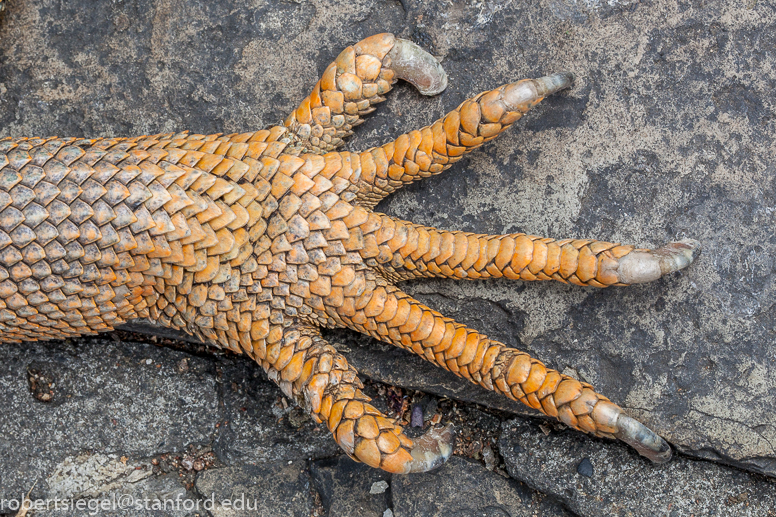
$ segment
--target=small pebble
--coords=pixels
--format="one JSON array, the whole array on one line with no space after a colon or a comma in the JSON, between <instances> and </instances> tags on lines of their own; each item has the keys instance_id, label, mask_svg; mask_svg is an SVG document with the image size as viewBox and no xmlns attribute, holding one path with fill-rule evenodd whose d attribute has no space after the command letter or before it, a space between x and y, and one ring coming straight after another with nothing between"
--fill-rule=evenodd
<instances>
[{"instance_id":1,"label":"small pebble","mask_svg":"<svg viewBox=\"0 0 776 517\"><path fill-rule=\"evenodd\" d=\"M485 463L486 469L491 472L496 467L497 461L496 455L492 449L489 444L486 444L482 451L482 456Z\"/></svg>"},{"instance_id":2,"label":"small pebble","mask_svg":"<svg viewBox=\"0 0 776 517\"><path fill-rule=\"evenodd\" d=\"M388 487L388 483L383 480L382 481L374 482L370 489L370 494L381 494L385 492Z\"/></svg>"},{"instance_id":3,"label":"small pebble","mask_svg":"<svg viewBox=\"0 0 776 517\"><path fill-rule=\"evenodd\" d=\"M412 406L411 421L411 427L417 427L422 428L424 424L423 413L423 409L420 404L416 404Z\"/></svg>"},{"instance_id":4,"label":"small pebble","mask_svg":"<svg viewBox=\"0 0 776 517\"><path fill-rule=\"evenodd\" d=\"M184 373L188 371L189 369L189 359L187 358L183 358L178 362L176 366L178 373Z\"/></svg>"},{"instance_id":5,"label":"small pebble","mask_svg":"<svg viewBox=\"0 0 776 517\"><path fill-rule=\"evenodd\" d=\"M391 509L386 509L384 513L383 512L383 517L394 517L394 515Z\"/></svg>"},{"instance_id":6,"label":"small pebble","mask_svg":"<svg viewBox=\"0 0 776 517\"><path fill-rule=\"evenodd\" d=\"M581 475L590 478L592 478L594 471L592 464L588 458L583 458L580 462L577 467L577 472Z\"/></svg>"}]
</instances>

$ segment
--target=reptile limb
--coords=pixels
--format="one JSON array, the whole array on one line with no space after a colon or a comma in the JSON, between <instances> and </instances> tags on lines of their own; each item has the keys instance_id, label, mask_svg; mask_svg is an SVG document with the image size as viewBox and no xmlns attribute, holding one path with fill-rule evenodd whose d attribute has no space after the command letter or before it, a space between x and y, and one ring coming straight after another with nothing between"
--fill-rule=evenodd
<instances>
[{"instance_id":1,"label":"reptile limb","mask_svg":"<svg viewBox=\"0 0 776 517\"><path fill-rule=\"evenodd\" d=\"M397 424L370 405L355 371L320 335L319 328L351 328L408 350L483 387L503 393L586 433L622 439L654 461L666 461L672 453L667 443L588 385L545 367L541 362L438 313L400 291L393 283L415 277L547 279L600 287L649 281L689 265L701 248L690 239L652 250L590 240L556 240L519 234L493 236L435 230L371 211L379 200L404 185L439 172L511 126L545 96L572 85L571 73L508 84L473 97L431 125L359 154L336 150L400 77L411 81L425 93L435 94L446 86L446 76L436 61L414 44L383 33L346 48L326 70L312 92L281 125L258 131L226 135L167 134L132 138L6 138L0 140L0 342L64 338L106 331L135 318L147 318L254 358L287 395L308 409L315 421L324 422L342 448L353 458L392 472L422 472L443 463L452 451L452 429L432 429L423 437L411 441Z\"/></svg>"},{"instance_id":2,"label":"reptile limb","mask_svg":"<svg viewBox=\"0 0 776 517\"><path fill-rule=\"evenodd\" d=\"M361 227L372 253L366 260L367 264L380 270L384 276L396 281L425 277L480 279L505 277L510 279L531 280L556 280L566 283L599 287L647 282L684 268L694 259L700 248L698 242L689 239L670 243L656 250L637 249L633 246L583 239L558 240L522 234L487 235L439 230L375 213L380 219L379 226L365 224Z\"/></svg>"}]
</instances>

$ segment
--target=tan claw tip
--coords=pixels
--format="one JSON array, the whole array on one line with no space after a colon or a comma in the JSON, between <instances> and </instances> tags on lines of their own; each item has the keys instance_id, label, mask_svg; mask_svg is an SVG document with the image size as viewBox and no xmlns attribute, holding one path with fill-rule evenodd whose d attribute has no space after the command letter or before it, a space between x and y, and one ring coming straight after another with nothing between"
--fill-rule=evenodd
<instances>
[{"instance_id":1,"label":"tan claw tip","mask_svg":"<svg viewBox=\"0 0 776 517\"><path fill-rule=\"evenodd\" d=\"M686 239L669 243L658 249L647 251L634 251L620 259L617 275L620 282L627 284L643 283L655 280L663 276L683 269L691 264L699 254L702 248L698 241L691 239Z\"/></svg>"},{"instance_id":2,"label":"tan claw tip","mask_svg":"<svg viewBox=\"0 0 776 517\"><path fill-rule=\"evenodd\" d=\"M387 56L391 61L391 67L397 77L413 84L423 95L432 96L440 93L447 87L447 76L443 68L433 56L411 41L397 38L394 45Z\"/></svg>"},{"instance_id":3,"label":"tan claw tip","mask_svg":"<svg viewBox=\"0 0 776 517\"><path fill-rule=\"evenodd\" d=\"M665 274L679 270L690 265L700 253L702 248L699 241L692 239L684 239L679 241L669 243L662 247L653 251L657 254L661 254L667 257L666 264L663 266L666 270Z\"/></svg>"},{"instance_id":4,"label":"tan claw tip","mask_svg":"<svg viewBox=\"0 0 776 517\"><path fill-rule=\"evenodd\" d=\"M570 87L574 80L574 75L569 72L562 72L539 78L520 81L505 85L503 93L503 101L507 109L511 111L518 110L525 112L536 102L560 90Z\"/></svg>"},{"instance_id":5,"label":"tan claw tip","mask_svg":"<svg viewBox=\"0 0 776 517\"><path fill-rule=\"evenodd\" d=\"M621 440L627 443L632 447L641 455L649 459L655 463L664 463L671 459L672 451L668 443L653 431L636 420L624 414L619 414L617 420L617 430L614 435Z\"/></svg>"},{"instance_id":6,"label":"tan claw tip","mask_svg":"<svg viewBox=\"0 0 776 517\"><path fill-rule=\"evenodd\" d=\"M573 73L569 72L561 72L533 80L536 88L538 97L545 97L552 94L569 87L573 84L575 77Z\"/></svg>"},{"instance_id":7,"label":"tan claw tip","mask_svg":"<svg viewBox=\"0 0 776 517\"><path fill-rule=\"evenodd\" d=\"M413 458L409 465L408 473L425 472L434 469L442 465L448 460L452 453L455 439L455 434L453 425L449 424L441 428L432 428L419 438L414 440L414 446L410 453Z\"/></svg>"}]
</instances>

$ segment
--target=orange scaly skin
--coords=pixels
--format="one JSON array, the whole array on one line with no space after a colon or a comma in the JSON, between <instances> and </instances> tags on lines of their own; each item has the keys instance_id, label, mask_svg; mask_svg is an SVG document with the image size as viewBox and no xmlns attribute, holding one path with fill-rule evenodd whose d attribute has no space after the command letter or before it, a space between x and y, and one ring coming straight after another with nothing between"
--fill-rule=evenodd
<instances>
[{"instance_id":1,"label":"orange scaly skin","mask_svg":"<svg viewBox=\"0 0 776 517\"><path fill-rule=\"evenodd\" d=\"M601 287L652 280L689 264L699 249L694 241L677 242L655 251L590 240L552 240L520 234L493 236L435 230L372 212L375 203L404 184L441 172L466 153L499 135L545 96L570 85L570 73L510 84L474 97L436 123L363 153L336 152L341 142L401 76L430 94L442 90L447 80L435 60L412 44L382 33L343 51L285 125L243 134L202 136L185 133L112 139L12 138L0 139L0 342L65 338L105 331L135 318L146 318L253 357L286 393L328 426L338 443L351 457L391 472L425 471L440 464L451 454L452 429L435 429L413 442L400 427L369 404L355 370L320 336L319 328L351 328L413 352L480 385L520 401L587 433L623 439L657 462L671 455L666 443L587 385L543 366L541 362L442 315L405 294L391 282L417 277L547 279Z\"/></svg>"}]
</instances>

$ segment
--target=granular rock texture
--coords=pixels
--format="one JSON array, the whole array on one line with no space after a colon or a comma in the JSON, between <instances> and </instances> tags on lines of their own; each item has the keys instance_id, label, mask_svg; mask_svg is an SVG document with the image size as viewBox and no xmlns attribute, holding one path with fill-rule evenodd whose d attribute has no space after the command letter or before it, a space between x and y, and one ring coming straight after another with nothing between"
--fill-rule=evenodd
<instances>
[{"instance_id":1,"label":"granular rock texture","mask_svg":"<svg viewBox=\"0 0 776 517\"><path fill-rule=\"evenodd\" d=\"M594 441L582 443L563 431L543 432L535 425L519 421L507 421L502 424L503 431L499 445L510 475L557 499L575 514L607 517L668 515L673 516L712 515L722 517L765 517L776 516L776 479L718 467L712 463L678 458L672 462L650 470L646 476L639 459L622 447L605 447Z\"/></svg>"}]
</instances>

